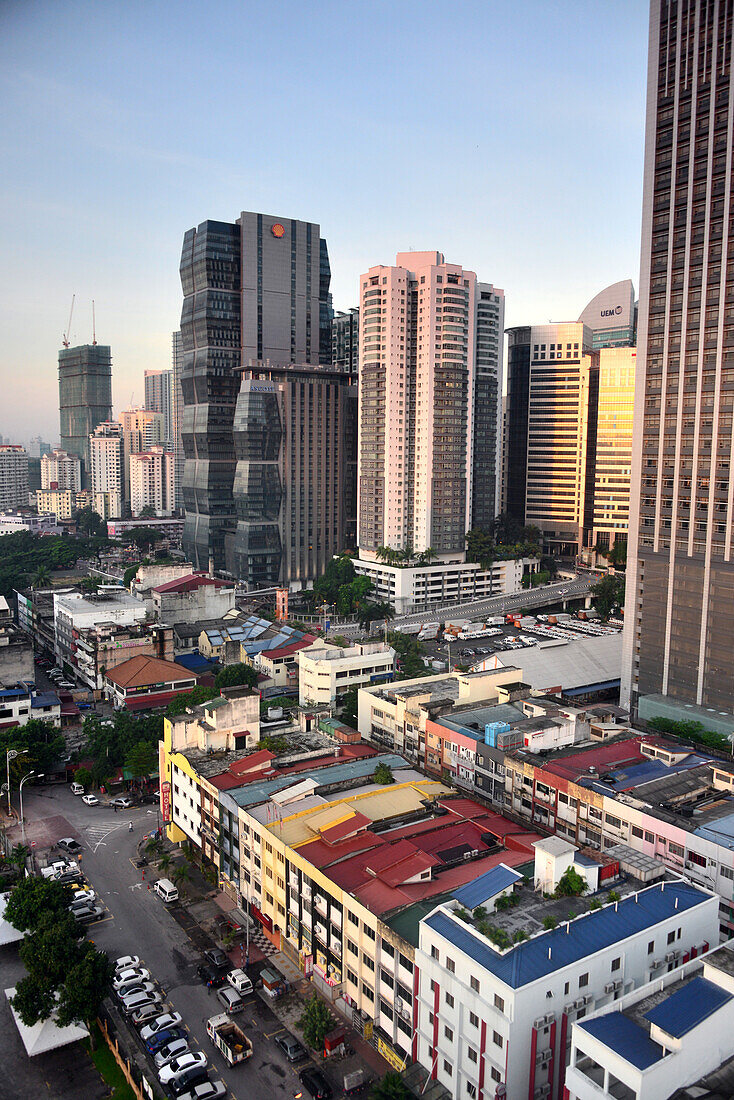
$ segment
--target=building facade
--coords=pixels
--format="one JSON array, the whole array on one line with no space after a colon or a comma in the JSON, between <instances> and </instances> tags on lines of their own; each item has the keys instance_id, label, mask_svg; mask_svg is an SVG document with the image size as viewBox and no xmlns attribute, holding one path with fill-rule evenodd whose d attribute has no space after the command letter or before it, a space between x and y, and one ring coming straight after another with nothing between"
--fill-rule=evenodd
<instances>
[{"instance_id":1,"label":"building facade","mask_svg":"<svg viewBox=\"0 0 734 1100\"><path fill-rule=\"evenodd\" d=\"M339 697L352 688L393 680L396 653L390 646L379 642L365 643L347 647L333 646L320 641L299 652L297 656L299 695L300 705L334 705Z\"/></svg>"},{"instance_id":2,"label":"building facade","mask_svg":"<svg viewBox=\"0 0 734 1100\"><path fill-rule=\"evenodd\" d=\"M74 492L80 492L82 488L81 469L81 460L78 455L54 449L51 453L44 453L40 460L41 482L41 490L70 490Z\"/></svg>"},{"instance_id":3,"label":"building facade","mask_svg":"<svg viewBox=\"0 0 734 1100\"><path fill-rule=\"evenodd\" d=\"M172 336L172 431L175 460L174 489L176 509L182 509L182 488L184 461L184 452L181 431L182 433L184 403L181 382L181 375L183 363L183 353L181 331L175 331Z\"/></svg>"},{"instance_id":4,"label":"building facade","mask_svg":"<svg viewBox=\"0 0 734 1100\"><path fill-rule=\"evenodd\" d=\"M504 325L504 291L489 284L479 283L477 289L476 328L476 369L474 389L473 434L473 469L471 526L491 531L494 518L500 513L503 367Z\"/></svg>"},{"instance_id":5,"label":"building facade","mask_svg":"<svg viewBox=\"0 0 734 1100\"><path fill-rule=\"evenodd\" d=\"M150 509L156 517L171 516L174 510L174 473L175 457L172 451L166 450L163 445L154 445L144 452L130 454L130 505L132 516L137 517L146 509Z\"/></svg>"},{"instance_id":6,"label":"building facade","mask_svg":"<svg viewBox=\"0 0 734 1100\"><path fill-rule=\"evenodd\" d=\"M625 644L622 697L634 707L640 695L661 693L681 702L732 712L734 670L728 655L728 633L734 602L734 564L731 560L733 515L731 463L731 436L734 413L734 327L731 323L731 299L734 292L734 251L731 246L732 154L734 143L734 83L732 79L732 23L730 3L652 1L650 18L640 306Z\"/></svg>"},{"instance_id":7,"label":"building facade","mask_svg":"<svg viewBox=\"0 0 734 1100\"><path fill-rule=\"evenodd\" d=\"M608 286L591 300L579 317L579 323L585 324L592 331L592 345L594 349L635 346L637 315L633 282L628 279Z\"/></svg>"},{"instance_id":8,"label":"building facade","mask_svg":"<svg viewBox=\"0 0 734 1100\"><path fill-rule=\"evenodd\" d=\"M27 507L29 502L28 491L28 454L21 445L11 444L1 444L0 449L0 510Z\"/></svg>"},{"instance_id":9,"label":"building facade","mask_svg":"<svg viewBox=\"0 0 734 1100\"><path fill-rule=\"evenodd\" d=\"M142 408L131 408L122 412L120 418L122 433L125 500L130 501L130 455L149 451L153 446L165 443L164 418L162 413Z\"/></svg>"},{"instance_id":10,"label":"building facade","mask_svg":"<svg viewBox=\"0 0 734 1100\"><path fill-rule=\"evenodd\" d=\"M594 474L592 531L589 546L606 552L617 542L626 543L628 534L636 360L636 348L629 346L602 348L599 354L598 406Z\"/></svg>"},{"instance_id":11,"label":"building facade","mask_svg":"<svg viewBox=\"0 0 734 1100\"><path fill-rule=\"evenodd\" d=\"M174 440L173 425L173 372L171 368L152 370L148 369L144 370L145 408L160 413L163 418L163 439L172 444Z\"/></svg>"},{"instance_id":12,"label":"building facade","mask_svg":"<svg viewBox=\"0 0 734 1100\"><path fill-rule=\"evenodd\" d=\"M332 346L331 360L332 364L340 369L357 377L359 370L359 309L355 307L346 312L337 312L334 316L331 324Z\"/></svg>"},{"instance_id":13,"label":"building facade","mask_svg":"<svg viewBox=\"0 0 734 1100\"><path fill-rule=\"evenodd\" d=\"M89 440L89 481L90 489L96 500L106 500L109 513L105 518L122 516L126 499L125 488L123 436L121 423L106 421L97 426Z\"/></svg>"},{"instance_id":14,"label":"building facade","mask_svg":"<svg viewBox=\"0 0 734 1100\"><path fill-rule=\"evenodd\" d=\"M236 462L233 435L233 422L241 378L239 369L251 361L270 360L274 363L329 364L331 356L331 326L329 296L330 270L326 245L316 224L244 211L234 224L208 221L185 233L180 269L184 299L181 323L182 354L181 381L184 404L182 435L184 454L183 501L186 513L184 549L196 567L208 568L210 560L220 570L225 564L225 536L234 534L238 519L233 493Z\"/></svg>"},{"instance_id":15,"label":"building facade","mask_svg":"<svg viewBox=\"0 0 734 1100\"><path fill-rule=\"evenodd\" d=\"M94 344L60 349L58 363L59 379L60 443L61 450L78 455L84 464L83 477L85 484L89 467L89 437L99 423L112 419L112 371L110 347Z\"/></svg>"}]
</instances>

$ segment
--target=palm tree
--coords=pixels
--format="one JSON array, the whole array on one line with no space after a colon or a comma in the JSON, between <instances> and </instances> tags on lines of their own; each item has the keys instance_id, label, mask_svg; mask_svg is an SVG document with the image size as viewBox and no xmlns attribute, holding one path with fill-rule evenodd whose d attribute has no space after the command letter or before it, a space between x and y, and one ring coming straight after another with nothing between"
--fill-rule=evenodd
<instances>
[{"instance_id":1,"label":"palm tree","mask_svg":"<svg viewBox=\"0 0 734 1100\"><path fill-rule=\"evenodd\" d=\"M191 874L188 866L185 862L178 865L171 875L172 879L183 893L183 885L187 882L191 881Z\"/></svg>"},{"instance_id":2,"label":"palm tree","mask_svg":"<svg viewBox=\"0 0 734 1100\"><path fill-rule=\"evenodd\" d=\"M20 872L25 869L27 860L31 853L30 849L26 845L20 844L16 844L13 848L10 854L10 861Z\"/></svg>"},{"instance_id":3,"label":"palm tree","mask_svg":"<svg viewBox=\"0 0 734 1100\"><path fill-rule=\"evenodd\" d=\"M40 565L34 575L31 582L31 586L33 589L42 588L49 585L51 581L50 569L45 565Z\"/></svg>"},{"instance_id":4,"label":"palm tree","mask_svg":"<svg viewBox=\"0 0 734 1100\"><path fill-rule=\"evenodd\" d=\"M168 869L171 864L172 860L170 853L164 852L160 857L158 861L158 866L160 870L164 872Z\"/></svg>"},{"instance_id":5,"label":"palm tree","mask_svg":"<svg viewBox=\"0 0 734 1100\"><path fill-rule=\"evenodd\" d=\"M162 849L162 845L160 839L157 837L153 837L146 842L145 849L149 854L158 854Z\"/></svg>"}]
</instances>

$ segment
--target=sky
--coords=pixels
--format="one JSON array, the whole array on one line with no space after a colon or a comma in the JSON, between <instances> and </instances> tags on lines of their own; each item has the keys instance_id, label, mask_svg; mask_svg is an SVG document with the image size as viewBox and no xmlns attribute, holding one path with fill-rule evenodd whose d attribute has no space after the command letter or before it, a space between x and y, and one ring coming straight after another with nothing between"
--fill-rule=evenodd
<instances>
[{"instance_id":1,"label":"sky","mask_svg":"<svg viewBox=\"0 0 734 1100\"><path fill-rule=\"evenodd\" d=\"M0 0L0 328L1 436L23 443L37 434L52 444L58 440L57 358L74 293L71 344L91 342L93 298L98 342L112 345L115 410L143 402L143 370L171 366L171 332L178 327L182 297L178 271L183 232L208 218L233 222L243 209L318 222L330 248L334 308L356 305L359 275L377 263L393 263L397 251L436 249L506 291L506 325L574 320L599 289L629 276L638 288L648 13L647 0L280 0L166 0Z\"/></svg>"}]
</instances>

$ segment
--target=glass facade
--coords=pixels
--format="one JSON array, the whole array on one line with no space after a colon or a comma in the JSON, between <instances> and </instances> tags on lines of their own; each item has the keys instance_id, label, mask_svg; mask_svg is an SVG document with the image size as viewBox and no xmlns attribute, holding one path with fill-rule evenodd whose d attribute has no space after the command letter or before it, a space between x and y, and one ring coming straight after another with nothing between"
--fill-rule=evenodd
<instances>
[{"instance_id":1,"label":"glass facade","mask_svg":"<svg viewBox=\"0 0 734 1100\"><path fill-rule=\"evenodd\" d=\"M100 345L85 345L80 347L62 349L59 353L58 365L59 377L60 446L62 450L78 455L84 464L84 483L86 488L89 468L89 437L98 424L111 419L112 411L111 375L111 347Z\"/></svg>"},{"instance_id":2,"label":"glass facade","mask_svg":"<svg viewBox=\"0 0 734 1100\"><path fill-rule=\"evenodd\" d=\"M472 515L472 526L491 531L493 522L500 509L498 499L501 428L502 348L504 326L504 295L485 284L479 284L476 320L476 372L474 384Z\"/></svg>"}]
</instances>

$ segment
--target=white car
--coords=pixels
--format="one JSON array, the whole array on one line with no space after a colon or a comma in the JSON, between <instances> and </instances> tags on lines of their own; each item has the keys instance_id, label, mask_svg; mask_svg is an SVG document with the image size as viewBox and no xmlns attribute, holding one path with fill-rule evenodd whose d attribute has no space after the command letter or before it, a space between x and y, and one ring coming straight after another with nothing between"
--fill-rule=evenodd
<instances>
[{"instance_id":1,"label":"white car","mask_svg":"<svg viewBox=\"0 0 734 1100\"><path fill-rule=\"evenodd\" d=\"M135 981L126 983L125 985L116 991L119 998L125 1006L135 997L140 994L147 996L157 992L155 984L149 981Z\"/></svg>"},{"instance_id":2,"label":"white car","mask_svg":"<svg viewBox=\"0 0 734 1100\"><path fill-rule=\"evenodd\" d=\"M132 982L150 980L150 974L148 970L142 967L138 967L122 971L113 979L113 987L117 990Z\"/></svg>"},{"instance_id":3,"label":"white car","mask_svg":"<svg viewBox=\"0 0 734 1100\"><path fill-rule=\"evenodd\" d=\"M115 960L114 965L115 971L119 972L137 967L140 963L140 959L138 956L126 955Z\"/></svg>"},{"instance_id":4,"label":"white car","mask_svg":"<svg viewBox=\"0 0 734 1100\"><path fill-rule=\"evenodd\" d=\"M174 1012L167 1012L155 1018L149 1023L144 1026L140 1032L141 1040L147 1041L162 1030L174 1027L181 1023L182 1019L181 1014Z\"/></svg>"},{"instance_id":5,"label":"white car","mask_svg":"<svg viewBox=\"0 0 734 1100\"><path fill-rule=\"evenodd\" d=\"M155 1064L157 1069L160 1070L172 1060L189 1051L188 1041L185 1039L176 1039L165 1045L159 1052L155 1054Z\"/></svg>"},{"instance_id":6,"label":"white car","mask_svg":"<svg viewBox=\"0 0 734 1100\"><path fill-rule=\"evenodd\" d=\"M206 1055L201 1052L188 1051L174 1058L165 1066L161 1070L158 1075L160 1083L164 1085L169 1084L177 1079L185 1072L197 1068L204 1068L207 1064L207 1060Z\"/></svg>"},{"instance_id":7,"label":"white car","mask_svg":"<svg viewBox=\"0 0 734 1100\"><path fill-rule=\"evenodd\" d=\"M179 1095L178 1100L219 1100L226 1095L226 1087L222 1081L208 1081L196 1086L191 1090Z\"/></svg>"},{"instance_id":8,"label":"white car","mask_svg":"<svg viewBox=\"0 0 734 1100\"><path fill-rule=\"evenodd\" d=\"M99 799L95 796L91 794L87 794L82 797L82 802L89 806L99 805Z\"/></svg>"}]
</instances>

